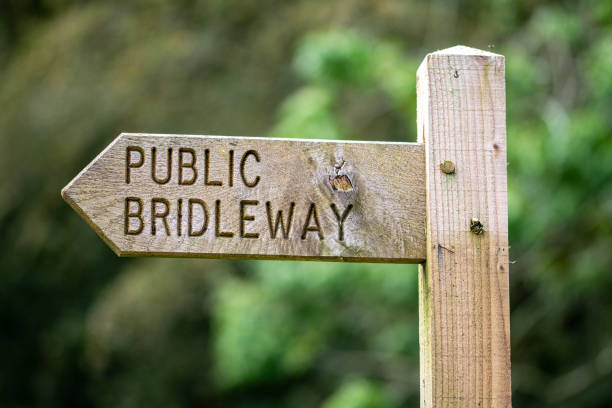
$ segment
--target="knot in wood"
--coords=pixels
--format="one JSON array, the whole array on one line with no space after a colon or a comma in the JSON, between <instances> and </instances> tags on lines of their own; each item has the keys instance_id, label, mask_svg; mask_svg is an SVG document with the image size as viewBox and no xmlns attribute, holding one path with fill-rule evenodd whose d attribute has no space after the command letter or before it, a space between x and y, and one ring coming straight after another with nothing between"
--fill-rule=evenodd
<instances>
[{"instance_id":1,"label":"knot in wood","mask_svg":"<svg viewBox=\"0 0 612 408\"><path fill-rule=\"evenodd\" d=\"M449 160L446 160L440 164L440 168L443 173L448 174L454 174L455 172L455 166L453 162Z\"/></svg>"},{"instance_id":2,"label":"knot in wood","mask_svg":"<svg viewBox=\"0 0 612 408\"><path fill-rule=\"evenodd\" d=\"M344 159L341 158L335 161L334 168L334 175L329 177L329 181L334 191L352 191L353 187L352 183L349 177L344 174L340 174L340 172L343 172L343 168L346 163Z\"/></svg>"},{"instance_id":3,"label":"knot in wood","mask_svg":"<svg viewBox=\"0 0 612 408\"><path fill-rule=\"evenodd\" d=\"M348 176L344 175L336 175L338 176L330 177L329 181L333 189L334 190L347 191L351 191L353 190L353 186Z\"/></svg>"},{"instance_id":4,"label":"knot in wood","mask_svg":"<svg viewBox=\"0 0 612 408\"><path fill-rule=\"evenodd\" d=\"M470 231L476 235L480 235L484 233L484 226L480 221L478 218L472 218L470 224Z\"/></svg>"}]
</instances>

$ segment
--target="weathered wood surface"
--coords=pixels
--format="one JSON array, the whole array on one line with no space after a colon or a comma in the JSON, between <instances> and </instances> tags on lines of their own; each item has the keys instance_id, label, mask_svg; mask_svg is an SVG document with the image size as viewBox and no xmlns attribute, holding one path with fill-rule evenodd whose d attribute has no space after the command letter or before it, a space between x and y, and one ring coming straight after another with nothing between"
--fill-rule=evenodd
<instances>
[{"instance_id":1,"label":"weathered wood surface","mask_svg":"<svg viewBox=\"0 0 612 408\"><path fill-rule=\"evenodd\" d=\"M427 218L427 262L419 271L421 383L421 407L511 407L508 249L504 56L462 47L455 47L428 55L418 69L418 122L419 138L426 148ZM446 161L453 161L454 172L450 171L448 164L440 166Z\"/></svg>"},{"instance_id":2,"label":"weathered wood surface","mask_svg":"<svg viewBox=\"0 0 612 408\"><path fill-rule=\"evenodd\" d=\"M137 134L122 134L62 191L63 197L96 231L119 256L139 255L303 259L411 263L422 262L425 257L425 201L424 150L422 145L409 143L343 142L258 138Z\"/></svg>"}]
</instances>

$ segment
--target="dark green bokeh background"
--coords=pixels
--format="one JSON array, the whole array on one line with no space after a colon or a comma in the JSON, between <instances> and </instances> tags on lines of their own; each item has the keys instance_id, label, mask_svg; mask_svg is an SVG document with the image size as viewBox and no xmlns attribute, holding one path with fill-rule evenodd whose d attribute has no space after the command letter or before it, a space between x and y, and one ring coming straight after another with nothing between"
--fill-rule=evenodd
<instances>
[{"instance_id":1,"label":"dark green bokeh background","mask_svg":"<svg viewBox=\"0 0 612 408\"><path fill-rule=\"evenodd\" d=\"M612 398L612 1L432 1L363 0L147 1L4 0L0 5L0 401L1 407L40 406L160 406L364 408L418 406L418 334L416 268L390 265L143 259L118 259L59 196L60 189L121 131L410 141L415 139L415 70L427 52L461 43L505 54L507 67L513 398L515 407L608 407Z\"/></svg>"}]
</instances>

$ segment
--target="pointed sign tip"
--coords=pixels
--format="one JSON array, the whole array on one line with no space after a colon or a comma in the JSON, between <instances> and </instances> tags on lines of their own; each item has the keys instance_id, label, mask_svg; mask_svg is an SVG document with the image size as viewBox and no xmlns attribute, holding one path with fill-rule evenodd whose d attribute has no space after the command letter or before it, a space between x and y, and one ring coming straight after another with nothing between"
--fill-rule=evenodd
<instances>
[{"instance_id":1,"label":"pointed sign tip","mask_svg":"<svg viewBox=\"0 0 612 408\"><path fill-rule=\"evenodd\" d=\"M70 182L69 184L62 188L61 192L60 193L63 200L69 203L69 202L71 199L69 196L68 191L70 186Z\"/></svg>"},{"instance_id":2,"label":"pointed sign tip","mask_svg":"<svg viewBox=\"0 0 612 408\"><path fill-rule=\"evenodd\" d=\"M83 219L110 248L118 257L122 257L126 256L126 253L122 252L116 244L110 238L95 222L85 211L78 202L79 201L78 196L73 193L72 189L74 182L80 177L77 176L61 190L60 194L63 200Z\"/></svg>"},{"instance_id":3,"label":"pointed sign tip","mask_svg":"<svg viewBox=\"0 0 612 408\"><path fill-rule=\"evenodd\" d=\"M73 181L69 182L66 186L62 188L60 193L63 200L72 207L75 211L79 212L80 210L76 204L76 203L71 193L71 187L73 183Z\"/></svg>"}]
</instances>

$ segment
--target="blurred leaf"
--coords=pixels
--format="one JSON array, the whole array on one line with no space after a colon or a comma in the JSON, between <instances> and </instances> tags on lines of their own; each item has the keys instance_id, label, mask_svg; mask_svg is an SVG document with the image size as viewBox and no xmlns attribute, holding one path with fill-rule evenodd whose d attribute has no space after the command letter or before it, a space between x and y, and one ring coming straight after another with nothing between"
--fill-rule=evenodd
<instances>
[{"instance_id":1,"label":"blurred leaf","mask_svg":"<svg viewBox=\"0 0 612 408\"><path fill-rule=\"evenodd\" d=\"M362 379L355 379L347 382L322 405L322 408L384 408L392 406L382 390L372 383Z\"/></svg>"},{"instance_id":2,"label":"blurred leaf","mask_svg":"<svg viewBox=\"0 0 612 408\"><path fill-rule=\"evenodd\" d=\"M296 71L304 78L310 81L326 83L337 83L357 85L365 84L371 81L375 55L373 42L355 32L349 31L335 31L337 32L318 33L307 35L298 48L294 63Z\"/></svg>"},{"instance_id":3,"label":"blurred leaf","mask_svg":"<svg viewBox=\"0 0 612 408\"><path fill-rule=\"evenodd\" d=\"M300 374L309 367L324 343L326 335L324 316L313 314L308 317L300 315L290 308L279 308L273 297L268 296L263 288L238 281L228 281L217 294L215 313L216 336L215 340L216 370L220 386L231 387L253 383L274 381L284 377Z\"/></svg>"}]
</instances>

